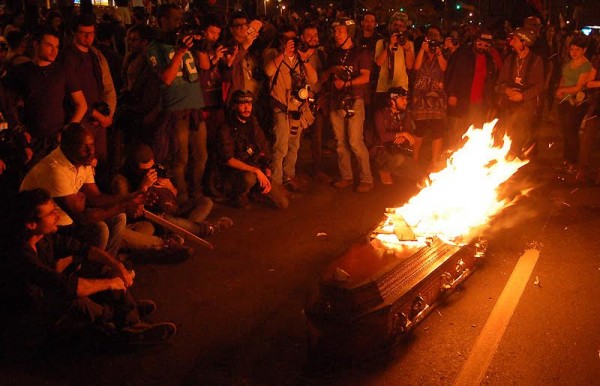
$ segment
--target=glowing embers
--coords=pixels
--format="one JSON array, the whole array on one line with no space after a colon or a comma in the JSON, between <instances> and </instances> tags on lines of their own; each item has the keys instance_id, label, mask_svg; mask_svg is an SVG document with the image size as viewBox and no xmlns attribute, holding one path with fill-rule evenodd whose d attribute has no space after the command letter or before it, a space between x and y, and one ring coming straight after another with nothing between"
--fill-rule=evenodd
<instances>
[{"instance_id":1,"label":"glowing embers","mask_svg":"<svg viewBox=\"0 0 600 386\"><path fill-rule=\"evenodd\" d=\"M483 129L477 129L471 126L465 135L469 140L448 159L446 168L429 176L431 182L403 206L389 211L387 220L375 233L377 238L387 247L399 247L404 243L422 243L428 238L436 236L449 243L466 244L482 231L490 222L491 218L526 194L528 190L522 190L510 198L501 197L499 187L528 162L518 159L506 160L511 144L510 138L505 136L500 147L494 146L493 130L497 120L483 125ZM397 236L396 222L402 224L404 220L415 236L412 241L407 241Z\"/></svg>"}]
</instances>

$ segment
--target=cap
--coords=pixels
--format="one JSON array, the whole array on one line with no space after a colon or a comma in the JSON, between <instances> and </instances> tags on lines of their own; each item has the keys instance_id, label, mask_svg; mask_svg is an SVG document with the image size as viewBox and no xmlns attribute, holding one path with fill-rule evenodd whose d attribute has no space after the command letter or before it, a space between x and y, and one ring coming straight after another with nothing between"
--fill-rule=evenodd
<instances>
[{"instance_id":1,"label":"cap","mask_svg":"<svg viewBox=\"0 0 600 386\"><path fill-rule=\"evenodd\" d=\"M354 38L356 30L356 23L351 19L346 17L342 17L334 20L333 24L332 22L332 27L334 28L341 25L346 27L348 35L350 38Z\"/></svg>"},{"instance_id":2,"label":"cap","mask_svg":"<svg viewBox=\"0 0 600 386\"><path fill-rule=\"evenodd\" d=\"M392 99L396 99L400 97L404 97L408 96L408 92L405 88L401 87L393 87L388 90L389 98Z\"/></svg>"},{"instance_id":3,"label":"cap","mask_svg":"<svg viewBox=\"0 0 600 386\"><path fill-rule=\"evenodd\" d=\"M527 28L521 27L517 27L513 32L513 34L523 41L526 45L531 47L535 42L536 38L535 33L531 30Z\"/></svg>"},{"instance_id":4,"label":"cap","mask_svg":"<svg viewBox=\"0 0 600 386\"><path fill-rule=\"evenodd\" d=\"M480 32L477 37L479 39L483 41L487 42L491 44L493 41L493 37L490 33L484 32Z\"/></svg>"},{"instance_id":5,"label":"cap","mask_svg":"<svg viewBox=\"0 0 600 386\"><path fill-rule=\"evenodd\" d=\"M236 90L233 94L231 99L231 103L234 104L249 103L253 103L254 101L253 93L251 91L247 90Z\"/></svg>"}]
</instances>

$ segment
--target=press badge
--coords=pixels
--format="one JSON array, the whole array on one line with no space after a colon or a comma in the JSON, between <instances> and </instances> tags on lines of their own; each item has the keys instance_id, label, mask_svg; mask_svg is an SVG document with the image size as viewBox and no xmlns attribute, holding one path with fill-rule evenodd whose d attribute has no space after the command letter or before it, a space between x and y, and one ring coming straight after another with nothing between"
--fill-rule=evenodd
<instances>
[{"instance_id":1,"label":"press badge","mask_svg":"<svg viewBox=\"0 0 600 386\"><path fill-rule=\"evenodd\" d=\"M246 151L251 157L253 154L253 149L250 147L249 146L246 150Z\"/></svg>"}]
</instances>

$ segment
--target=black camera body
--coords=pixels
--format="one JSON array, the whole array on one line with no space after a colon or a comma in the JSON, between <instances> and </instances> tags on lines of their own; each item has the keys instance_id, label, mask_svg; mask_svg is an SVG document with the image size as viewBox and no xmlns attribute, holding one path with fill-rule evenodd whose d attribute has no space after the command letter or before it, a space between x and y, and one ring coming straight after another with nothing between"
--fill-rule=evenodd
<instances>
[{"instance_id":1,"label":"black camera body","mask_svg":"<svg viewBox=\"0 0 600 386\"><path fill-rule=\"evenodd\" d=\"M344 118L352 118L355 114L356 112L354 108L355 103L356 99L352 94L346 94L341 98L340 103L340 110L342 111Z\"/></svg>"},{"instance_id":2,"label":"black camera body","mask_svg":"<svg viewBox=\"0 0 600 386\"><path fill-rule=\"evenodd\" d=\"M110 107L106 102L102 101L98 101L92 105L92 108L97 111L104 116L107 117L110 115L111 111Z\"/></svg>"},{"instance_id":3,"label":"black camera body","mask_svg":"<svg viewBox=\"0 0 600 386\"><path fill-rule=\"evenodd\" d=\"M396 33L391 36L396 36L397 38L397 43L395 44L391 47L391 51L397 51L399 46L404 46L406 43L408 39L406 35L403 33Z\"/></svg>"},{"instance_id":4,"label":"black camera body","mask_svg":"<svg viewBox=\"0 0 600 386\"><path fill-rule=\"evenodd\" d=\"M177 40L176 45L180 47L188 47L183 41L186 37L191 36L192 38L192 47L201 48L203 39L202 38L203 33L201 29L197 26L192 24L183 24L177 33Z\"/></svg>"},{"instance_id":5,"label":"black camera body","mask_svg":"<svg viewBox=\"0 0 600 386\"><path fill-rule=\"evenodd\" d=\"M228 55L232 55L235 50L235 48L237 44L235 41L231 40L227 41L221 41L216 44L218 46L220 45L226 49L225 54Z\"/></svg>"},{"instance_id":6,"label":"black camera body","mask_svg":"<svg viewBox=\"0 0 600 386\"><path fill-rule=\"evenodd\" d=\"M398 144L394 142L387 144L386 147L387 151L392 154L402 154L410 158L412 158L414 154L414 151L412 145L411 147L408 141L404 141L404 142Z\"/></svg>"},{"instance_id":7,"label":"black camera body","mask_svg":"<svg viewBox=\"0 0 600 386\"><path fill-rule=\"evenodd\" d=\"M437 48L441 47L442 43L436 40L427 40L430 52L435 53L437 49Z\"/></svg>"},{"instance_id":8,"label":"black camera body","mask_svg":"<svg viewBox=\"0 0 600 386\"><path fill-rule=\"evenodd\" d=\"M153 169L155 169L158 176L156 177L166 179L164 178L169 178L169 171L167 167L159 163L155 164L154 163Z\"/></svg>"}]
</instances>

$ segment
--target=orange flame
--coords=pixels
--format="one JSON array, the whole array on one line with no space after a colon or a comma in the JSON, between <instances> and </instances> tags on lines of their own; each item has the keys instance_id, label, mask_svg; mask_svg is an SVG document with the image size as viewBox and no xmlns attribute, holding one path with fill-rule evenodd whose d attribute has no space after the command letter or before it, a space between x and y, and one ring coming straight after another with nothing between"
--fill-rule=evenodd
<instances>
[{"instance_id":1,"label":"orange flame","mask_svg":"<svg viewBox=\"0 0 600 386\"><path fill-rule=\"evenodd\" d=\"M497 120L484 124L482 129L477 129L471 126L465 135L468 139L464 146L455 152L448 161L446 168L439 172L430 175L431 183L414 196L402 207L393 209L388 215L388 226L393 226L394 222L405 220L416 236L417 240L423 241L428 237L436 236L450 243L466 244L480 233L489 222L491 218L523 196L527 192L521 191L519 195L511 200L499 198L498 188L528 162L518 159L506 160L511 144L510 139L505 135L502 147L494 147L493 129ZM385 244L389 244L392 234L376 236Z\"/></svg>"}]
</instances>

